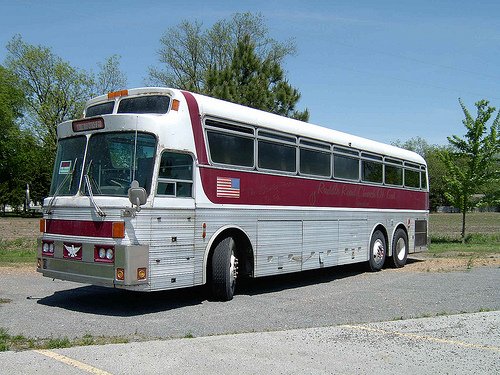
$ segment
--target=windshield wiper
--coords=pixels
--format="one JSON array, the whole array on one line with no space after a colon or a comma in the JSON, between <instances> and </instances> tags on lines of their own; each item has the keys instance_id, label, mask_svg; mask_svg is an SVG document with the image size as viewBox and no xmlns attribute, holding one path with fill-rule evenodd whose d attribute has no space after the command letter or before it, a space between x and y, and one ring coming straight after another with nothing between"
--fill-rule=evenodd
<instances>
[{"instance_id":1,"label":"windshield wiper","mask_svg":"<svg viewBox=\"0 0 500 375\"><path fill-rule=\"evenodd\" d=\"M89 198L96 212L99 216L104 217L106 216L106 214L97 204L94 198L91 183L89 174L92 164L93 160L91 160L88 165L84 178L87 189L89 196ZM96 186L98 188L97 183Z\"/></svg>"},{"instance_id":2,"label":"windshield wiper","mask_svg":"<svg viewBox=\"0 0 500 375\"><path fill-rule=\"evenodd\" d=\"M59 185L57 187L48 205L46 210L46 214L50 215L53 213L52 209L55 202L55 200L63 186L64 186L67 180L71 177L71 179L69 183L69 190L71 190L73 179L75 169L78 158L75 158L73 165L73 167L70 172L66 174L66 175Z\"/></svg>"}]
</instances>

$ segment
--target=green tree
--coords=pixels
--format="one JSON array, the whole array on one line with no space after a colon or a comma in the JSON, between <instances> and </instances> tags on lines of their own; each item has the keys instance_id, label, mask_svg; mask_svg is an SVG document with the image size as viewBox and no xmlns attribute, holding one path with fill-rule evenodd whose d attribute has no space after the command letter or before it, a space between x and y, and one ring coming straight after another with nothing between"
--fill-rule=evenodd
<instances>
[{"instance_id":1,"label":"green tree","mask_svg":"<svg viewBox=\"0 0 500 375\"><path fill-rule=\"evenodd\" d=\"M83 108L83 103L90 95L91 80L86 73L71 66L53 53L50 48L31 45L24 42L20 36L15 36L7 45L8 55L6 60L7 66L20 80L27 98L27 115L28 125L36 136L43 140L51 152L55 151L57 140L56 125L64 121L81 115Z\"/></svg>"},{"instance_id":2,"label":"green tree","mask_svg":"<svg viewBox=\"0 0 500 375\"><path fill-rule=\"evenodd\" d=\"M121 88L126 85L126 78L119 68L120 56L114 55L108 58L102 63L98 63L99 72L96 74L75 68L58 56L48 47L31 45L23 41L20 35L16 35L7 45L7 52L6 65L18 78L27 99L26 124L36 136L43 140L44 147L51 153L55 152L57 137L56 127L61 122L81 116L85 102L91 97Z\"/></svg>"},{"instance_id":3,"label":"green tree","mask_svg":"<svg viewBox=\"0 0 500 375\"><path fill-rule=\"evenodd\" d=\"M290 41L282 43L271 38L262 14L238 13L228 20L224 19L217 22L210 28L205 30L202 23L198 21L185 21L176 27L170 28L160 40L162 47L158 52L160 61L164 69L150 68L150 83L181 88L204 94L210 95L280 114L304 120L309 119L307 110L300 112L295 110L295 106L300 97L299 91L291 87L285 79L281 66L285 57L295 53L295 44ZM225 81L230 75L231 84L237 81L248 82L246 87L239 87L245 92L240 94L234 93L234 87L224 87ZM245 57L251 58L250 62L241 60ZM254 88L247 86L257 84ZM265 90L273 91L267 94Z\"/></svg>"},{"instance_id":4,"label":"green tree","mask_svg":"<svg viewBox=\"0 0 500 375\"><path fill-rule=\"evenodd\" d=\"M300 98L300 93L285 80L283 71L278 63L270 59L261 60L255 52L255 46L248 35L239 40L229 65L222 69L209 69L206 76L205 93L215 97L281 115L296 118L307 122L309 115L307 110L300 112L295 109L295 104Z\"/></svg>"},{"instance_id":5,"label":"green tree","mask_svg":"<svg viewBox=\"0 0 500 375\"><path fill-rule=\"evenodd\" d=\"M452 148L441 153L441 157L446 167L447 173L445 177L446 185L446 196L450 202L462 211L462 227L461 236L464 243L466 234L466 213L471 209L484 203L485 198L494 186L495 193L498 197L500 177L500 165L498 156L500 152L500 142L498 134L500 126L500 111L494 119L488 131L487 124L496 109L489 106L488 100L481 100L475 103L477 110L476 119L472 116L460 98L459 101L460 105L465 116L463 123L467 130L464 138L454 135L447 138Z\"/></svg>"},{"instance_id":6,"label":"green tree","mask_svg":"<svg viewBox=\"0 0 500 375\"><path fill-rule=\"evenodd\" d=\"M50 166L46 168L47 153L31 132L19 126L26 100L20 84L16 76L4 68L0 66L0 123L1 127L0 138L0 203L5 209L5 205L10 205L15 208L22 207L25 197L25 190L28 183L30 187L32 200L40 202L44 195L50 182Z\"/></svg>"},{"instance_id":7,"label":"green tree","mask_svg":"<svg viewBox=\"0 0 500 375\"><path fill-rule=\"evenodd\" d=\"M48 47L31 45L23 41L20 35L16 35L7 45L8 54L6 59L10 80L16 84L11 85L23 96L23 106L15 105L5 100L0 103L0 111L6 113L14 111L10 117L19 118L23 114L23 124L9 122L11 130L2 132L4 139L0 148L2 159L0 169L5 175L1 176L0 194L3 198L0 203L16 206L23 202L26 184L30 184L31 199L39 202L48 194L57 141L57 125L63 121L81 117L84 104L90 97L123 88L126 84L126 78L119 68L120 58L116 55L111 56L102 63L98 63L98 73L96 74L73 67L56 55ZM16 98L12 93L4 95L9 98ZM2 126L6 126L3 120L4 115L2 114ZM9 82L2 77L2 82ZM3 157L6 152L9 157Z\"/></svg>"},{"instance_id":8,"label":"green tree","mask_svg":"<svg viewBox=\"0 0 500 375\"><path fill-rule=\"evenodd\" d=\"M12 185L15 183L17 172L13 167L13 159L15 156L15 147L19 131L17 121L22 115L23 108L25 104L25 99L17 78L9 71L0 65L0 203L4 208L6 204L11 204L16 190Z\"/></svg>"},{"instance_id":9,"label":"green tree","mask_svg":"<svg viewBox=\"0 0 500 375\"><path fill-rule=\"evenodd\" d=\"M97 63L99 70L96 76L90 78L93 78L94 83L92 91L92 96L104 94L126 88L127 84L127 79L125 74L120 69L120 56L115 54L105 59L104 63Z\"/></svg>"}]
</instances>

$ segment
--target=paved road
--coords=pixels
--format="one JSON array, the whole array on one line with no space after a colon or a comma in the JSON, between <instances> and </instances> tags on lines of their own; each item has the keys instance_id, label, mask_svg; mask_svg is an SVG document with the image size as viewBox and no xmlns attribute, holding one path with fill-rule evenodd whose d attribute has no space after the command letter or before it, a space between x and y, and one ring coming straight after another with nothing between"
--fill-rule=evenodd
<instances>
[{"instance_id":1,"label":"paved road","mask_svg":"<svg viewBox=\"0 0 500 375\"><path fill-rule=\"evenodd\" d=\"M302 329L272 332L225 335L187 339L178 339L127 344L70 348L71 349L0 353L0 372L6 374L28 374L35 373L43 375L95 373L103 375L114 374L236 374L461 374L500 374L500 312L486 312L381 323Z\"/></svg>"},{"instance_id":2,"label":"paved road","mask_svg":"<svg viewBox=\"0 0 500 375\"><path fill-rule=\"evenodd\" d=\"M500 268L474 268L468 271L442 272L410 272L405 268L399 270L389 269L376 273L365 272L360 265L285 276L259 279L246 283L232 301L225 303L208 301L201 288L146 294L128 292L48 279L36 274L4 274L0 267L0 297L12 302L0 304L0 327L6 328L11 335L21 334L28 337L81 337L85 334L145 338L173 338L191 335L195 337L230 333L271 331L391 320L489 310L500 310Z\"/></svg>"}]
</instances>

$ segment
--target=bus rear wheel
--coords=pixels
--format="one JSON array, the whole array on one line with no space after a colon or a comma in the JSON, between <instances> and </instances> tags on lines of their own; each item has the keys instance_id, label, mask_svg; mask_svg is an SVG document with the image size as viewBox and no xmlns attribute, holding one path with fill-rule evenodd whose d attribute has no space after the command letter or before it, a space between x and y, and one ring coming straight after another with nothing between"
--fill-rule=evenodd
<instances>
[{"instance_id":1,"label":"bus rear wheel","mask_svg":"<svg viewBox=\"0 0 500 375\"><path fill-rule=\"evenodd\" d=\"M392 257L391 262L394 267L398 268L403 267L406 263L408 255L408 237L406 233L402 228L398 228L394 235L392 251Z\"/></svg>"},{"instance_id":2,"label":"bus rear wheel","mask_svg":"<svg viewBox=\"0 0 500 375\"><path fill-rule=\"evenodd\" d=\"M369 257L369 266L372 271L377 271L381 270L384 264L386 256L386 242L385 237L380 230L376 230L373 234L370 242Z\"/></svg>"},{"instance_id":3,"label":"bus rear wheel","mask_svg":"<svg viewBox=\"0 0 500 375\"><path fill-rule=\"evenodd\" d=\"M238 273L238 260L236 256L235 246L235 242L232 237L227 237L218 243L214 250L212 258L212 278L211 282L212 286L212 293L214 298L221 301L228 301L232 299L234 295Z\"/></svg>"}]
</instances>

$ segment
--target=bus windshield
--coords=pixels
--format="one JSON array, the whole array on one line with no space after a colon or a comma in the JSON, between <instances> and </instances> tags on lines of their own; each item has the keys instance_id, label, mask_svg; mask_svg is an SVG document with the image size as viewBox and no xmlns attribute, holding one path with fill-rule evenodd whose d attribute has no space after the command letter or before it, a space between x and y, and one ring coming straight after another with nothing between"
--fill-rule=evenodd
<instances>
[{"instance_id":1,"label":"bus windshield","mask_svg":"<svg viewBox=\"0 0 500 375\"><path fill-rule=\"evenodd\" d=\"M84 170L84 174L89 176L93 195L127 196L128 190L132 181L137 180L140 186L145 188L148 194L150 190L154 159L156 148L156 138L152 135L143 133L127 132L105 133L96 134L90 137ZM87 187L83 186L83 190L88 194Z\"/></svg>"},{"instance_id":2,"label":"bus windshield","mask_svg":"<svg viewBox=\"0 0 500 375\"><path fill-rule=\"evenodd\" d=\"M87 153L85 159L85 164L82 168L87 140L86 136L79 136L63 139L59 141L50 194L54 196L67 195L75 195L80 191L84 194L88 194L87 187L84 183L80 189L82 172L89 177L93 195L127 196L130 185L134 179L138 181L140 186L145 188L148 194L150 192L156 143L156 139L152 134L130 132L102 133L91 135L88 142Z\"/></svg>"},{"instance_id":3,"label":"bus windshield","mask_svg":"<svg viewBox=\"0 0 500 375\"><path fill-rule=\"evenodd\" d=\"M82 166L85 151L86 141L86 136L78 136L76 137L61 139L58 144L56 159L54 167L50 192L50 195L75 195L78 191Z\"/></svg>"}]
</instances>

